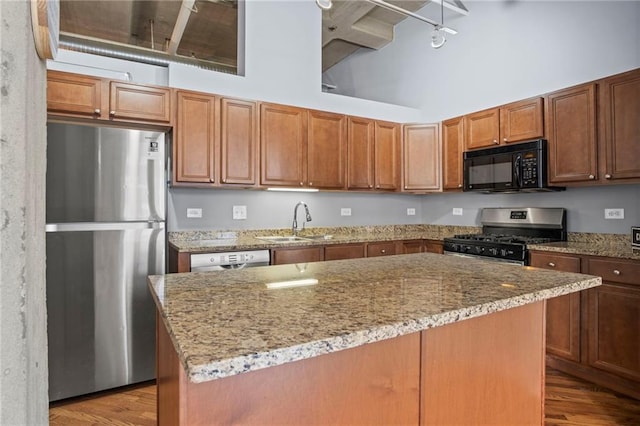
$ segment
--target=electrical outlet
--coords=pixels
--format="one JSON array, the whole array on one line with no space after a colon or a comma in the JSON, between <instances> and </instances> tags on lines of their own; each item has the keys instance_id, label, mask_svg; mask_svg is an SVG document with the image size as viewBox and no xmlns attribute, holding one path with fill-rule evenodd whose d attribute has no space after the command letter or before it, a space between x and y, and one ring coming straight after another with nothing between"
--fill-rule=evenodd
<instances>
[{"instance_id":1,"label":"electrical outlet","mask_svg":"<svg viewBox=\"0 0 640 426\"><path fill-rule=\"evenodd\" d=\"M352 212L351 213L351 208L341 208L340 212L341 216L351 216Z\"/></svg>"},{"instance_id":2,"label":"electrical outlet","mask_svg":"<svg viewBox=\"0 0 640 426\"><path fill-rule=\"evenodd\" d=\"M407 208L407 214L408 216L412 216L416 215L416 211L415 208Z\"/></svg>"},{"instance_id":3,"label":"electrical outlet","mask_svg":"<svg viewBox=\"0 0 640 426\"><path fill-rule=\"evenodd\" d=\"M245 220L247 217L247 207L243 205L237 205L239 206L234 205L232 209L232 216L233 220Z\"/></svg>"},{"instance_id":4,"label":"electrical outlet","mask_svg":"<svg viewBox=\"0 0 640 426\"><path fill-rule=\"evenodd\" d=\"M610 209L605 209L604 211L604 215L605 219L624 219L624 209L622 208L614 208Z\"/></svg>"},{"instance_id":5,"label":"electrical outlet","mask_svg":"<svg viewBox=\"0 0 640 426\"><path fill-rule=\"evenodd\" d=\"M463 214L463 209L461 208L453 208L452 210L452 214L458 216L462 216Z\"/></svg>"},{"instance_id":6,"label":"electrical outlet","mask_svg":"<svg viewBox=\"0 0 640 426\"><path fill-rule=\"evenodd\" d=\"M202 209L200 208L187 208L187 218L202 218Z\"/></svg>"}]
</instances>

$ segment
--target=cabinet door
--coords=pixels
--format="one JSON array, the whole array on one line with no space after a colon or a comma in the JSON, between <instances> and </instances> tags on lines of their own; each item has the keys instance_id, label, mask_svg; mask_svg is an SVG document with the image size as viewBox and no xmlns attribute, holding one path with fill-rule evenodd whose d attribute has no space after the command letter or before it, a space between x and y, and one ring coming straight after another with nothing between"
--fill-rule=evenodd
<instances>
[{"instance_id":1,"label":"cabinet door","mask_svg":"<svg viewBox=\"0 0 640 426\"><path fill-rule=\"evenodd\" d=\"M109 115L111 119L121 119L139 121L148 121L164 123L169 123L171 118L171 109L170 90L163 88L145 86L120 82L110 82L110 108Z\"/></svg>"},{"instance_id":2,"label":"cabinet door","mask_svg":"<svg viewBox=\"0 0 640 426\"><path fill-rule=\"evenodd\" d=\"M377 243L367 243L367 257L372 257L392 255L396 254L396 242L379 242Z\"/></svg>"},{"instance_id":3,"label":"cabinet door","mask_svg":"<svg viewBox=\"0 0 640 426\"><path fill-rule=\"evenodd\" d=\"M544 133L543 118L543 98L539 97L537 98L529 99L516 102L500 107L500 133L501 143L508 143L517 142L535 139L543 137Z\"/></svg>"},{"instance_id":4,"label":"cabinet door","mask_svg":"<svg viewBox=\"0 0 640 426\"><path fill-rule=\"evenodd\" d=\"M212 96L190 92L178 91L177 96L177 108L176 137L174 145L174 182L214 183L216 179L215 173L216 169L215 153L216 117L216 98Z\"/></svg>"},{"instance_id":5,"label":"cabinet door","mask_svg":"<svg viewBox=\"0 0 640 426\"><path fill-rule=\"evenodd\" d=\"M347 116L318 111L308 111L307 152L307 183L309 187L332 189L344 189L346 185Z\"/></svg>"},{"instance_id":6,"label":"cabinet door","mask_svg":"<svg viewBox=\"0 0 640 426\"><path fill-rule=\"evenodd\" d=\"M604 285L588 290L588 321L589 325L588 342L588 363L593 367L613 373L632 380L640 382L640 285L621 285L602 281Z\"/></svg>"},{"instance_id":7,"label":"cabinet door","mask_svg":"<svg viewBox=\"0 0 640 426\"><path fill-rule=\"evenodd\" d=\"M414 190L425 191L439 191L441 188L441 173L440 166L441 162L439 134L439 129L437 124L427 124L425 125L410 125L404 126L403 139L403 148L402 152L403 160L403 190L410 191Z\"/></svg>"},{"instance_id":8,"label":"cabinet door","mask_svg":"<svg viewBox=\"0 0 640 426\"><path fill-rule=\"evenodd\" d=\"M306 110L287 106L262 103L260 119L261 123L261 181L261 185L299 187L304 185L305 170L307 117Z\"/></svg>"},{"instance_id":9,"label":"cabinet door","mask_svg":"<svg viewBox=\"0 0 640 426\"><path fill-rule=\"evenodd\" d=\"M546 300L546 340L548 353L576 362L580 362L580 293L573 293ZM557 254L546 254L531 252L530 266L567 272L580 272L580 257Z\"/></svg>"},{"instance_id":10,"label":"cabinet door","mask_svg":"<svg viewBox=\"0 0 640 426\"><path fill-rule=\"evenodd\" d=\"M375 189L388 190L396 190L399 188L400 148L400 126L396 123L384 122L376 121L375 125L374 162L374 171Z\"/></svg>"},{"instance_id":11,"label":"cabinet door","mask_svg":"<svg viewBox=\"0 0 640 426\"><path fill-rule=\"evenodd\" d=\"M442 241L434 240L429 240L425 241L425 252L432 253L443 254L443 243Z\"/></svg>"},{"instance_id":12,"label":"cabinet door","mask_svg":"<svg viewBox=\"0 0 640 426\"><path fill-rule=\"evenodd\" d=\"M411 240L407 241L402 241L402 254L421 253L425 251L425 246L423 240Z\"/></svg>"},{"instance_id":13,"label":"cabinet door","mask_svg":"<svg viewBox=\"0 0 640 426\"><path fill-rule=\"evenodd\" d=\"M99 118L101 114L101 100L102 80L98 78L55 71L47 71L47 110L51 113L65 113L82 116Z\"/></svg>"},{"instance_id":14,"label":"cabinet door","mask_svg":"<svg viewBox=\"0 0 640 426\"><path fill-rule=\"evenodd\" d=\"M601 94L600 101L600 109L602 128L601 141L604 145L605 167L604 179L610 180L640 178L640 69L605 79L600 85Z\"/></svg>"},{"instance_id":15,"label":"cabinet door","mask_svg":"<svg viewBox=\"0 0 640 426\"><path fill-rule=\"evenodd\" d=\"M373 169L374 120L354 117L348 117L348 154L347 158L348 166L348 175L347 179L348 189L372 189L374 184Z\"/></svg>"},{"instance_id":16,"label":"cabinet door","mask_svg":"<svg viewBox=\"0 0 640 426\"><path fill-rule=\"evenodd\" d=\"M326 246L324 250L324 261L333 260L363 258L365 255L365 248L364 244L341 244L343 245Z\"/></svg>"},{"instance_id":17,"label":"cabinet door","mask_svg":"<svg viewBox=\"0 0 640 426\"><path fill-rule=\"evenodd\" d=\"M463 117L457 117L442 122L443 132L443 190L458 190L462 189L463 179L463 171L462 160L464 148L464 121Z\"/></svg>"},{"instance_id":18,"label":"cabinet door","mask_svg":"<svg viewBox=\"0 0 640 426\"><path fill-rule=\"evenodd\" d=\"M500 112L499 108L493 108L466 115L465 120L466 137L465 140L467 150L494 146L500 143L499 138L500 124L499 126Z\"/></svg>"},{"instance_id":19,"label":"cabinet door","mask_svg":"<svg viewBox=\"0 0 640 426\"><path fill-rule=\"evenodd\" d=\"M596 90L596 84L587 84L552 93L546 97L545 113L546 133L549 144L549 169L548 174L550 183L559 183L568 184L572 182L593 181L597 179L596 106L595 102Z\"/></svg>"},{"instance_id":20,"label":"cabinet door","mask_svg":"<svg viewBox=\"0 0 640 426\"><path fill-rule=\"evenodd\" d=\"M323 257L323 251L322 247L308 247L304 248L298 248L276 249L272 250L272 264L275 265L301 263L315 262L324 260Z\"/></svg>"},{"instance_id":21,"label":"cabinet door","mask_svg":"<svg viewBox=\"0 0 640 426\"><path fill-rule=\"evenodd\" d=\"M252 185L256 184L257 146L258 135L257 120L257 106L255 102L224 98L220 102L220 131L221 183L226 184L233 184Z\"/></svg>"}]
</instances>

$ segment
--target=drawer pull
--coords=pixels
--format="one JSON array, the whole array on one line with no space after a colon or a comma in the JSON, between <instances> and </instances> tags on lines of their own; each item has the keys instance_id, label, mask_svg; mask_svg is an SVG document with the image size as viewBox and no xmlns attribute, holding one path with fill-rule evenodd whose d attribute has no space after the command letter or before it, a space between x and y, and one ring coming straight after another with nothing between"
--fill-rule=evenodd
<instances>
[{"instance_id":1,"label":"drawer pull","mask_svg":"<svg viewBox=\"0 0 640 426\"><path fill-rule=\"evenodd\" d=\"M613 274L616 275L621 275L621 271L616 269L614 271L613 269Z\"/></svg>"},{"instance_id":2,"label":"drawer pull","mask_svg":"<svg viewBox=\"0 0 640 426\"><path fill-rule=\"evenodd\" d=\"M381 249L381 253L384 253L382 254L386 253L386 250L385 249Z\"/></svg>"},{"instance_id":3,"label":"drawer pull","mask_svg":"<svg viewBox=\"0 0 640 426\"><path fill-rule=\"evenodd\" d=\"M553 262L549 262L548 265L550 267L554 267L557 265Z\"/></svg>"},{"instance_id":4,"label":"drawer pull","mask_svg":"<svg viewBox=\"0 0 640 426\"><path fill-rule=\"evenodd\" d=\"M595 175L591 174L587 177L590 177L588 178L592 180L595 179Z\"/></svg>"},{"instance_id":5,"label":"drawer pull","mask_svg":"<svg viewBox=\"0 0 640 426\"><path fill-rule=\"evenodd\" d=\"M95 108L97 109L94 109L94 114L96 115L100 115L101 111L99 108Z\"/></svg>"},{"instance_id":6,"label":"drawer pull","mask_svg":"<svg viewBox=\"0 0 640 426\"><path fill-rule=\"evenodd\" d=\"M612 177L612 175L610 174L605 174L605 178L607 179L611 179Z\"/></svg>"}]
</instances>

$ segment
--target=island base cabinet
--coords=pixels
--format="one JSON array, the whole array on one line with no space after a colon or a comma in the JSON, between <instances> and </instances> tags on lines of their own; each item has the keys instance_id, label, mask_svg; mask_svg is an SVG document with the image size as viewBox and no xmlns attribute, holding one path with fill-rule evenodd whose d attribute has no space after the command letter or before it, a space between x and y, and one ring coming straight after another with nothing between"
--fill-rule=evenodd
<instances>
[{"instance_id":1,"label":"island base cabinet","mask_svg":"<svg viewBox=\"0 0 640 426\"><path fill-rule=\"evenodd\" d=\"M466 425L471 424L494 425L544 425L544 302L535 303L423 331L422 348L422 388L421 425Z\"/></svg>"},{"instance_id":2,"label":"island base cabinet","mask_svg":"<svg viewBox=\"0 0 640 426\"><path fill-rule=\"evenodd\" d=\"M162 320L158 315L157 347L158 425L212 425L241 424L245 425L286 424L379 425L506 424L543 425L544 361L544 303L536 303L357 347L203 383L190 383Z\"/></svg>"}]
</instances>

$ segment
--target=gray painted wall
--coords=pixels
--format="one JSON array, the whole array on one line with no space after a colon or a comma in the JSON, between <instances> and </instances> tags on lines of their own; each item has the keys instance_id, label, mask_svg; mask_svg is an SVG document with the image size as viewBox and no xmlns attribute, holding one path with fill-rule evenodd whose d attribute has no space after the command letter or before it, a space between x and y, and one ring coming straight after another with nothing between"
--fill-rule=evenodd
<instances>
[{"instance_id":1,"label":"gray painted wall","mask_svg":"<svg viewBox=\"0 0 640 426\"><path fill-rule=\"evenodd\" d=\"M186 230L284 228L291 227L294 207L299 200L308 203L313 220L308 226L339 226L405 224L479 225L479 209L486 207L563 207L567 209L567 227L570 232L592 232L622 234L630 233L630 227L640 225L640 185L620 185L607 187L572 188L557 193L505 194L450 193L423 195L346 193L277 193L262 191L217 190L174 188L170 191L168 221L169 231ZM247 205L248 214L247 220L232 220L232 209L233 205ZM604 208L624 208L625 219L604 219ZM186 211L188 207L203 208L203 219L186 218ZM339 216L342 207L351 207L352 217ZM453 216L452 208L463 208L463 216ZM416 208L416 216L407 216L407 208ZM300 209L298 216L300 224L304 215Z\"/></svg>"},{"instance_id":2,"label":"gray painted wall","mask_svg":"<svg viewBox=\"0 0 640 426\"><path fill-rule=\"evenodd\" d=\"M186 230L287 228L292 225L294 207L300 201L307 202L313 221L306 225L316 227L397 224L415 224L422 223L421 205L423 197L412 195L390 194L335 193L326 192L314 193L291 193L250 190L218 190L174 188L170 191L168 207L168 231ZM247 205L247 220L232 220L232 209L233 205ZM192 207L203 209L203 219L186 218L186 209ZM341 208L352 208L352 216L340 216ZM300 207L298 213L298 222L301 227L304 217L304 209ZM407 208L415 208L416 216L407 216Z\"/></svg>"},{"instance_id":3,"label":"gray painted wall","mask_svg":"<svg viewBox=\"0 0 640 426\"><path fill-rule=\"evenodd\" d=\"M0 1L0 48L1 52L0 127L0 382L0 425L35 425L48 424L48 382L45 293L45 264L44 201L46 158L45 122L46 118L45 63L36 57L31 27L30 1Z\"/></svg>"},{"instance_id":4,"label":"gray painted wall","mask_svg":"<svg viewBox=\"0 0 640 426\"><path fill-rule=\"evenodd\" d=\"M465 0L470 16L445 14L445 22L460 31L457 35L450 35L446 44L440 50L429 47L432 26L415 19L407 19L396 27L394 42L378 51L362 49L324 73L324 81L338 85L338 89L331 92L418 108L423 111L423 121L433 122L536 95L635 68L640 67L640 1L541 1L519 0L481 1ZM440 20L437 4L428 4L419 13Z\"/></svg>"}]
</instances>

